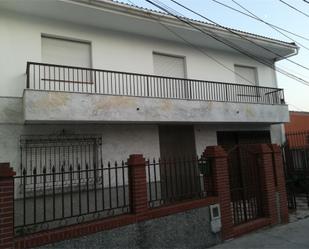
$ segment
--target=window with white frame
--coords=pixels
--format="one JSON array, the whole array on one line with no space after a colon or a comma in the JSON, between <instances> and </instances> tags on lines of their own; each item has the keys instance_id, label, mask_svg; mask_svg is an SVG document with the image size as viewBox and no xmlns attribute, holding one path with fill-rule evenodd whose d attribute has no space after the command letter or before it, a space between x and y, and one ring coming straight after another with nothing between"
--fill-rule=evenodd
<instances>
[{"instance_id":1,"label":"window with white frame","mask_svg":"<svg viewBox=\"0 0 309 249\"><path fill-rule=\"evenodd\" d=\"M254 67L245 66L239 65L234 65L236 83L241 84L247 85L251 85L255 86L258 85L257 72L256 68Z\"/></svg>"},{"instance_id":2,"label":"window with white frame","mask_svg":"<svg viewBox=\"0 0 309 249\"><path fill-rule=\"evenodd\" d=\"M186 78L186 73L185 58L181 56L177 56L158 53L153 53L154 74L160 76L164 76L159 79L152 80L155 81L150 83L150 87L152 91L157 93L157 97L161 97L166 98L164 97L175 98L184 98L182 99L190 98L189 93L189 86L184 78ZM169 78L162 78L167 76ZM164 91L161 90L164 89Z\"/></svg>"},{"instance_id":3,"label":"window with white frame","mask_svg":"<svg viewBox=\"0 0 309 249\"><path fill-rule=\"evenodd\" d=\"M48 90L65 91L92 92L95 90L95 72L91 68L91 44L87 42L78 41L47 36L41 36L42 48L42 62L48 64L37 67L36 77L41 77L37 81L42 85L42 89Z\"/></svg>"},{"instance_id":4,"label":"window with white frame","mask_svg":"<svg viewBox=\"0 0 309 249\"><path fill-rule=\"evenodd\" d=\"M91 46L89 42L74 41L67 39L57 38L46 36L42 36L42 62L45 63L64 65L91 68Z\"/></svg>"}]
</instances>

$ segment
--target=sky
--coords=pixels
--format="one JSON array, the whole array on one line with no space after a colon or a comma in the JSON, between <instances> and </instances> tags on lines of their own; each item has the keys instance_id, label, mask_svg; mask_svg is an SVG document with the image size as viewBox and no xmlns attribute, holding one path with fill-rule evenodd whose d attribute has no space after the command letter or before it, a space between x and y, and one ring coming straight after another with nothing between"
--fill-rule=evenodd
<instances>
[{"instance_id":1,"label":"sky","mask_svg":"<svg viewBox=\"0 0 309 249\"><path fill-rule=\"evenodd\" d=\"M284 1L297 8L308 15L308 17L288 7L278 0L234 0L267 22L293 32L309 39L309 3L302 0L284 0ZM268 26L260 22L226 8L210 0L177 0L178 2L211 19L222 25L229 27L289 42L293 42L290 40ZM284 88L285 94L285 98L290 110L299 111L309 111L309 86L304 85L277 72L278 87ZM291 63L286 60L283 60L276 63L276 65L297 76L309 81L309 70L302 68ZM309 68L309 50L300 47L299 53L290 59ZM163 3L169 6L188 17L198 20L205 20L185 10L168 0L159 0ZM124 2L153 9L157 8L144 0L122 0ZM290 37L295 41L309 48L309 41L287 34ZM234 8L241 9L232 0L217 0Z\"/></svg>"}]
</instances>

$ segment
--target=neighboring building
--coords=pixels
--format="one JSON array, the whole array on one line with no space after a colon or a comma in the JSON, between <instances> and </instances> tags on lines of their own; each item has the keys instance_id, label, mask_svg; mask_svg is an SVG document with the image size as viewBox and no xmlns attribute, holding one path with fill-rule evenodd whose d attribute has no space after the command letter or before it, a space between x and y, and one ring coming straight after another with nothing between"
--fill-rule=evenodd
<instances>
[{"instance_id":1,"label":"neighboring building","mask_svg":"<svg viewBox=\"0 0 309 249\"><path fill-rule=\"evenodd\" d=\"M194 154L200 155L208 145L254 142L281 143L281 124L289 121L288 108L284 101L283 90L278 88L275 71L245 56L162 13L107 1L61 1L0 1L0 32L1 36L0 79L1 94L0 101L0 162L7 161L20 173L19 167L29 167L78 163L84 161L90 164L96 159L111 160L126 159L130 153L141 153L146 157L174 157L179 155ZM273 64L297 53L298 47L294 44L239 31L234 31L282 56L276 56L216 26L195 21L195 24L245 48L252 54ZM158 23L158 19L164 25L186 39L195 46L205 49L210 57L193 48ZM232 70L228 70L210 58L215 58Z\"/></svg>"},{"instance_id":2,"label":"neighboring building","mask_svg":"<svg viewBox=\"0 0 309 249\"><path fill-rule=\"evenodd\" d=\"M293 147L298 147L309 146L309 112L304 112L290 111L290 122L285 124L285 128L286 136L290 146Z\"/></svg>"},{"instance_id":3,"label":"neighboring building","mask_svg":"<svg viewBox=\"0 0 309 249\"><path fill-rule=\"evenodd\" d=\"M309 112L302 112L294 111L290 111L290 122L285 124L285 132L287 133L296 132L300 132L309 131Z\"/></svg>"}]
</instances>

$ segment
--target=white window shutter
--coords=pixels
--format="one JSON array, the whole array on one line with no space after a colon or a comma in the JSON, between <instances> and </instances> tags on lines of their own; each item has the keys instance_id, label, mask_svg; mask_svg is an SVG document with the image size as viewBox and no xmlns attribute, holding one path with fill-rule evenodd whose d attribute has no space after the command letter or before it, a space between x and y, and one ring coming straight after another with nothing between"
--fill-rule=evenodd
<instances>
[{"instance_id":1,"label":"white window shutter","mask_svg":"<svg viewBox=\"0 0 309 249\"><path fill-rule=\"evenodd\" d=\"M184 58L180 57L165 55L155 53L153 54L154 68L154 73L157 75L169 77L184 78L185 78L185 65Z\"/></svg>"},{"instance_id":2,"label":"white window shutter","mask_svg":"<svg viewBox=\"0 0 309 249\"><path fill-rule=\"evenodd\" d=\"M62 39L46 37L42 37L42 61L45 63L64 65L83 67L91 68L91 50L90 43L74 41Z\"/></svg>"},{"instance_id":3,"label":"white window shutter","mask_svg":"<svg viewBox=\"0 0 309 249\"><path fill-rule=\"evenodd\" d=\"M243 66L235 65L234 70L235 68L235 73L236 83L240 84L249 85L257 85L257 81L256 68L252 67Z\"/></svg>"}]
</instances>

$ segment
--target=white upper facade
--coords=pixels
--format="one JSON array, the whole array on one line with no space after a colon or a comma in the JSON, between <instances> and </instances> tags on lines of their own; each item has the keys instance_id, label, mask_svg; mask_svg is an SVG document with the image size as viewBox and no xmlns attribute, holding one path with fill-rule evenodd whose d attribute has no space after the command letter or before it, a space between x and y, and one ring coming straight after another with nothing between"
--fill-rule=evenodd
<instances>
[{"instance_id":1,"label":"white upper facade","mask_svg":"<svg viewBox=\"0 0 309 249\"><path fill-rule=\"evenodd\" d=\"M245 82L237 75L243 75L251 80L258 86L277 87L275 72L270 68L234 51L230 48L181 23L166 15L139 9L107 1L64 1L60 0L48 1L27 0L27 1L4 0L0 2L0 32L1 36L0 45L1 54L0 61L0 96L10 96L21 97L25 88L25 74L27 61L55 63L117 71L132 72L143 74L154 74L175 77L232 83L249 84L251 82ZM296 53L298 48L294 45L245 33L241 34L270 49L274 49L277 53L282 54L282 58L264 51L248 42L240 41L238 37L220 29L207 24L195 23L203 28L209 29L235 42L242 43L251 53L262 56L272 62ZM166 26L191 43L205 50L208 56L187 44L165 28ZM165 27L158 23L158 18ZM165 67L170 64L170 68Z\"/></svg>"},{"instance_id":2,"label":"white upper facade","mask_svg":"<svg viewBox=\"0 0 309 249\"><path fill-rule=\"evenodd\" d=\"M130 122L167 123L280 123L288 121L288 109L284 102L283 90L277 88L276 74L274 70L244 55L165 14L108 1L90 0L59 0L47 1L25 0L1 0L0 5L0 98L5 120L10 120L13 112L21 113L23 123L101 122L112 123ZM247 38L242 39L238 36L216 26L195 21L191 21L198 27L223 38L240 46L251 54L273 65L277 61L296 54L298 50L297 45L239 31L232 31ZM247 41L247 39L275 52L271 53ZM26 75L27 62L34 62L29 67ZM54 65L65 65L77 68L70 68ZM12 106L10 97L16 97ZM45 66L39 63L46 63L54 66ZM214 82L233 83L224 84ZM16 105L19 109L13 110Z\"/></svg>"}]
</instances>

